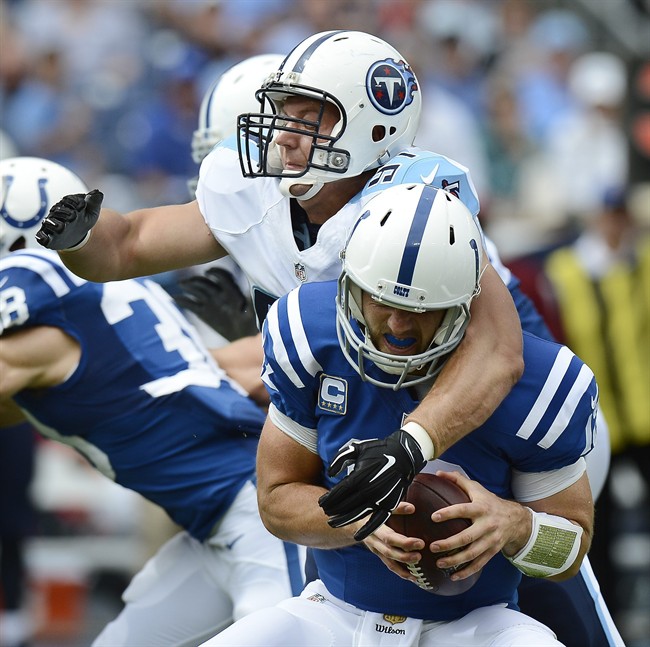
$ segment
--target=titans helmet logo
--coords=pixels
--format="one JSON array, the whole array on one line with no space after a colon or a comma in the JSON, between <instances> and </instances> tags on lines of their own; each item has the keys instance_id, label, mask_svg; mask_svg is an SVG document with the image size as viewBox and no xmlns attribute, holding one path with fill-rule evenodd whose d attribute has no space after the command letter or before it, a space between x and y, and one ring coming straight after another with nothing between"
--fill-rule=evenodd
<instances>
[{"instance_id":1,"label":"titans helmet logo","mask_svg":"<svg viewBox=\"0 0 650 647\"><path fill-rule=\"evenodd\" d=\"M372 103L380 112L390 115L398 114L413 101L413 96L419 89L414 75L410 67L403 61L396 62L391 58L375 62L368 71L366 79L366 87L368 95Z\"/></svg>"}]
</instances>

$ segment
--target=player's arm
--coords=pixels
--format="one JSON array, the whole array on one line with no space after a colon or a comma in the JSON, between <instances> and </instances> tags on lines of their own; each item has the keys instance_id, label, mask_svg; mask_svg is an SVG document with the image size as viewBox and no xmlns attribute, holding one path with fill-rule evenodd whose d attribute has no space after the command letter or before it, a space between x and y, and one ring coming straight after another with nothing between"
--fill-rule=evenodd
<instances>
[{"instance_id":1,"label":"player's arm","mask_svg":"<svg viewBox=\"0 0 650 647\"><path fill-rule=\"evenodd\" d=\"M434 458L439 456L448 448L487 420L521 376L524 367L521 326L514 303L507 288L492 266L488 264L481 279L481 292L471 303L471 319L464 338L456 350L452 353L431 390L406 420L417 423L425 429L433 441Z\"/></svg>"},{"instance_id":2,"label":"player's arm","mask_svg":"<svg viewBox=\"0 0 650 647\"><path fill-rule=\"evenodd\" d=\"M43 246L57 250L66 266L77 275L89 280L101 282L155 274L205 262L224 256L225 252L214 238L200 212L196 201L180 205L163 206L133 211L123 215L110 209L101 209L103 194L95 190L85 196L81 194L66 196L53 206L36 235L37 241Z\"/></svg>"},{"instance_id":3,"label":"player's arm","mask_svg":"<svg viewBox=\"0 0 650 647\"><path fill-rule=\"evenodd\" d=\"M81 352L78 342L58 328L46 326L37 326L3 334L0 340L0 401L4 402L25 388L47 388L63 383L79 363Z\"/></svg>"},{"instance_id":4,"label":"player's arm","mask_svg":"<svg viewBox=\"0 0 650 647\"><path fill-rule=\"evenodd\" d=\"M332 549L355 544L354 534L363 524L365 520L340 528L332 528L317 501L327 490L322 486L323 463L320 458L288 435L267 418L261 436L257 453L258 500L261 518L269 531L283 540L317 548ZM389 561L405 562L416 561L421 557L416 551L423 549L423 542L417 538L409 538L394 532L386 526L382 526L365 540L367 547L382 558L387 566L404 577L410 578L407 569ZM413 512L412 504L403 503L398 512Z\"/></svg>"},{"instance_id":5,"label":"player's arm","mask_svg":"<svg viewBox=\"0 0 650 647\"><path fill-rule=\"evenodd\" d=\"M520 570L527 575L558 581L570 578L577 573L590 545L593 532L593 502L586 472L574 483L551 496L522 504L515 501L502 499L480 485L457 472L443 473L437 475L450 479L462 488L471 499L471 503L449 506L432 515L434 523L454 518L468 518L473 523L467 530L432 545L432 552L459 551L440 558L436 563L441 569L462 566L454 576L461 580L478 571L500 551Z\"/></svg>"},{"instance_id":6,"label":"player's arm","mask_svg":"<svg viewBox=\"0 0 650 647\"><path fill-rule=\"evenodd\" d=\"M313 453L285 433L267 417L260 439L257 452L257 476L258 500L261 518L268 530L284 540L308 546L323 548L336 548L356 543L353 537L355 529L352 525L341 529L330 528L327 518L318 504L318 498L327 491L321 484L323 465L319 456Z\"/></svg>"}]
</instances>

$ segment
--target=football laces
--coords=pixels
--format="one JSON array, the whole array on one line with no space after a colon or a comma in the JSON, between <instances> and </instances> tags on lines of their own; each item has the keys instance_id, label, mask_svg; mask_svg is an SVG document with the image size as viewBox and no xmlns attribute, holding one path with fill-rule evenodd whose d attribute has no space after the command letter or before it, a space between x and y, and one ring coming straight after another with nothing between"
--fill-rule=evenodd
<instances>
[{"instance_id":1,"label":"football laces","mask_svg":"<svg viewBox=\"0 0 650 647\"><path fill-rule=\"evenodd\" d=\"M432 590L433 587L428 579L424 574L423 570L416 564L407 564L407 567L410 573L416 577L418 586L426 590Z\"/></svg>"}]
</instances>

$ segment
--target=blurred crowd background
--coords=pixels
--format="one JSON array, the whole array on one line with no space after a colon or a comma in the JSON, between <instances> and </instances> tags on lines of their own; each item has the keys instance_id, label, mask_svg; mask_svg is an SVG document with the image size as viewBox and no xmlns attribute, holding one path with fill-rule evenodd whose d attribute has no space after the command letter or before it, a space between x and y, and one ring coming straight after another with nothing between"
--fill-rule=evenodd
<instances>
[{"instance_id":1,"label":"blurred crowd background","mask_svg":"<svg viewBox=\"0 0 650 647\"><path fill-rule=\"evenodd\" d=\"M561 300L549 306L548 291L562 292L564 266L555 252L573 248L595 282L623 258L634 287L620 307L633 323L626 352L639 364L639 373L625 378L636 387L634 416L612 406L606 414L613 430L613 462L601 514L607 525L591 559L608 603L629 645L650 646L650 524L648 504L650 393L638 388L648 384L650 361L647 305L650 292L635 246L647 238L650 227L650 2L639 0L0 0L0 156L31 155L59 161L106 194L105 205L119 210L189 201L187 180L197 174L190 147L202 97L215 78L233 64L257 53L286 53L307 35L329 29L358 29L377 34L395 46L413 66L423 90L423 118L416 144L453 158L469 168L480 197L482 226L496 243L504 261L520 275L525 290L545 313L559 338L573 346ZM30 553L33 570L75 573L74 556L85 555L77 592L94 586L118 606L121 587L168 529L158 530L157 514L105 482L59 447L38 452L35 481L31 493L39 512ZM83 641L83 623L89 602L80 594L57 611L52 609L51 591L39 590L49 621L41 623L43 640ZM627 387L617 377L611 399ZM121 537L122 544L101 544L108 537ZM607 367L597 374L599 381L609 382ZM94 543L70 544L90 535ZM173 276L160 279L173 288Z\"/></svg>"}]
</instances>

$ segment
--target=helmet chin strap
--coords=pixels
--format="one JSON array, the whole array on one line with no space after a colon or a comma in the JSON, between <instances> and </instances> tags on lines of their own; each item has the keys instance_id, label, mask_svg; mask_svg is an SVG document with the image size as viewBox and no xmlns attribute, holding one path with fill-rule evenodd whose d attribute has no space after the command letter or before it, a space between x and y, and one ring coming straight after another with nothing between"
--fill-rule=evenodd
<instances>
[{"instance_id":1,"label":"helmet chin strap","mask_svg":"<svg viewBox=\"0 0 650 647\"><path fill-rule=\"evenodd\" d=\"M279 189L284 196L302 201L308 200L312 198L321 190L325 183L318 180L310 180L308 177L307 181L303 181L308 176L306 175L298 179L290 178L282 178L279 184ZM307 192L300 196L294 195L291 190L294 186L310 186Z\"/></svg>"}]
</instances>

